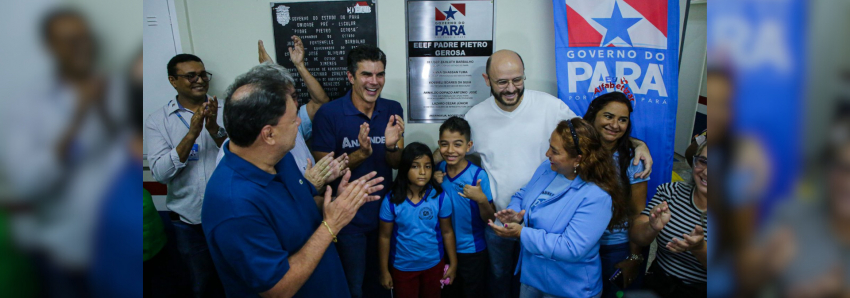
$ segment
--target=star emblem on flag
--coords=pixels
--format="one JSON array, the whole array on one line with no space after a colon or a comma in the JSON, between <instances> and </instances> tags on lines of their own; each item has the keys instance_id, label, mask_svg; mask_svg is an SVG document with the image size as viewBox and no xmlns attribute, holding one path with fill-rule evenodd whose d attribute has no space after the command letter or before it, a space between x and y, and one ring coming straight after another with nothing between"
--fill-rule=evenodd
<instances>
[{"instance_id":1,"label":"star emblem on flag","mask_svg":"<svg viewBox=\"0 0 850 298\"><path fill-rule=\"evenodd\" d=\"M610 18L594 18L592 19L607 29L601 46L604 46L608 44L618 37L622 39L627 45L632 46L632 42L628 30L631 27L641 20L641 18L624 18L617 2L615 1L614 9Z\"/></svg>"},{"instance_id":2,"label":"star emblem on flag","mask_svg":"<svg viewBox=\"0 0 850 298\"><path fill-rule=\"evenodd\" d=\"M456 20L454 16L454 14L458 11L453 11L451 6L450 6L448 11L444 11L446 14L446 20L450 19L448 18L454 19Z\"/></svg>"}]
</instances>

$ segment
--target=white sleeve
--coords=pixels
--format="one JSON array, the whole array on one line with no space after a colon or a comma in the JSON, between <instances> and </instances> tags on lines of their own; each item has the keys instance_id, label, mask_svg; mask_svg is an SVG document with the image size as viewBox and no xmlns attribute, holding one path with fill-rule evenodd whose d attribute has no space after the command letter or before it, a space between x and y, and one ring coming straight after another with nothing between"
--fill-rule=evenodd
<instances>
[{"instance_id":1,"label":"white sleeve","mask_svg":"<svg viewBox=\"0 0 850 298\"><path fill-rule=\"evenodd\" d=\"M559 119L564 119L564 120L573 118L578 117L569 107L568 105L559 99L558 98L559 106L558 111Z\"/></svg>"}]
</instances>

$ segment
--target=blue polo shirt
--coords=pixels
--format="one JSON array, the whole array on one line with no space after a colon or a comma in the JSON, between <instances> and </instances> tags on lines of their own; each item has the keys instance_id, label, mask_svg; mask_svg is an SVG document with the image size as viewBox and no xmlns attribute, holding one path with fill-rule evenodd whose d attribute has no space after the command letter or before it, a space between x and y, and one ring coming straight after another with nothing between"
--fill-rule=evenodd
<instances>
[{"instance_id":1,"label":"blue polo shirt","mask_svg":"<svg viewBox=\"0 0 850 298\"><path fill-rule=\"evenodd\" d=\"M231 154L227 145L224 157L212 175L207 185L202 212L203 229L209 246L209 250L228 297L258 297L259 293L267 291L280 281L290 268L288 257L299 251L317 229L321 227L322 216L313 198L317 191L301 174L292 155L288 153L275 167L279 174L273 175L261 170L235 154ZM341 262L334 245L329 245L310 277L298 291L294 297L346 297L350 295Z\"/></svg>"},{"instance_id":2,"label":"blue polo shirt","mask_svg":"<svg viewBox=\"0 0 850 298\"><path fill-rule=\"evenodd\" d=\"M362 164L352 170L351 180L356 179L372 171L377 171L377 177L384 177L384 188L373 195L383 196L389 190L392 179L392 169L386 160L385 130L391 115L403 116L403 111L401 106L398 102L382 98L378 98L371 118L357 110L352 102L350 90L346 95L323 105L316 113L313 120L313 133L312 150L322 152L334 152L336 157L344 153L351 154L360 148L358 138L360 125L367 121L370 126L369 135L371 139L373 152ZM351 223L340 231L340 234L362 233L377 229L379 201L367 203L360 208ZM332 188L336 190L339 180L331 184Z\"/></svg>"},{"instance_id":3,"label":"blue polo shirt","mask_svg":"<svg viewBox=\"0 0 850 298\"><path fill-rule=\"evenodd\" d=\"M452 220L454 231L456 237L457 253L476 253L486 249L486 245L484 233L487 225L481 218L478 203L473 200L461 196L457 193L463 193L463 189L465 185L476 186L479 179L481 180L481 188L490 203L493 199L490 188L489 178L486 171L468 161L467 167L454 177L450 177L447 173L446 169L447 163L444 161L438 165L438 169L446 174L441 185L450 201L452 206Z\"/></svg>"},{"instance_id":4,"label":"blue polo shirt","mask_svg":"<svg viewBox=\"0 0 850 298\"><path fill-rule=\"evenodd\" d=\"M381 205L380 220L394 223L390 246L389 264L398 270L407 272L422 271L436 266L443 257L444 251L443 241L439 219L450 217L452 213L451 204L445 197L445 192L439 194L430 186L425 195L417 204L413 204L407 197L401 204L397 205L389 201L392 193L388 193L382 201Z\"/></svg>"}]
</instances>

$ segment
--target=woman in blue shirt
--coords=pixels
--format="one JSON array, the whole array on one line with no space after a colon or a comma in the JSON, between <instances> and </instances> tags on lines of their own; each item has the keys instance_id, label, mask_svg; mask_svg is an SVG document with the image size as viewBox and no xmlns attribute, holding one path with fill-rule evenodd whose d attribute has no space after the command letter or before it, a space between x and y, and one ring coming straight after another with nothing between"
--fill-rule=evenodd
<instances>
[{"instance_id":1,"label":"woman in blue shirt","mask_svg":"<svg viewBox=\"0 0 850 298\"><path fill-rule=\"evenodd\" d=\"M598 133L589 123L579 118L560 122L550 138L550 145L546 155L549 159L540 165L528 183L513 196L508 208L495 214L505 226L497 226L491 220L490 225L498 236L519 238L521 246L520 259L516 273L522 272L520 297L599 297L602 292L599 241L605 229L611 227L612 214L623 214L622 206L612 205L612 198L621 198L621 192L610 154L603 146Z\"/></svg>"},{"instance_id":2,"label":"woman in blue shirt","mask_svg":"<svg viewBox=\"0 0 850 298\"><path fill-rule=\"evenodd\" d=\"M648 178L636 178L635 174L644 171L644 164L640 160L638 165L634 165L634 146L630 140L632 128L630 115L633 111L633 107L625 94L618 92L611 92L598 97L591 102L583 119L592 124L599 134L603 147L613 153L614 160L624 198L621 204L625 205L627 212L611 220L615 222L615 229L605 231L600 241L600 255L602 267L603 298L615 298L618 290L634 289L640 287L639 278L644 258L641 247L635 243L630 241L626 222L637 217L646 205ZM621 269L622 278L616 283L608 279ZM620 202L614 200L615 206Z\"/></svg>"},{"instance_id":3,"label":"woman in blue shirt","mask_svg":"<svg viewBox=\"0 0 850 298\"><path fill-rule=\"evenodd\" d=\"M391 190L383 200L380 211L379 234L379 242L380 282L385 288L394 290L394 297L440 297L441 279L450 283L454 280L457 267L456 242L451 220L452 210L451 200L446 196L441 187L432 177L432 172L435 167L430 148L424 144L415 142L405 147L402 153L398 174ZM444 252L448 255L449 265L447 269L443 260Z\"/></svg>"}]
</instances>

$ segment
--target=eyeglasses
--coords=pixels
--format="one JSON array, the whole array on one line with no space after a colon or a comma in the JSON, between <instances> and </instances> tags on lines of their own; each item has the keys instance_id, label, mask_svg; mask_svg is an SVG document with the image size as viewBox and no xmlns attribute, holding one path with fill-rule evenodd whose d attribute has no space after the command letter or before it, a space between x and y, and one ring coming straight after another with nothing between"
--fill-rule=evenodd
<instances>
[{"instance_id":1,"label":"eyeglasses","mask_svg":"<svg viewBox=\"0 0 850 298\"><path fill-rule=\"evenodd\" d=\"M696 169L700 169L701 170L707 168L708 164L707 162L707 158L700 156L694 156L693 159L694 168Z\"/></svg>"},{"instance_id":2,"label":"eyeglasses","mask_svg":"<svg viewBox=\"0 0 850 298\"><path fill-rule=\"evenodd\" d=\"M524 74L523 76L514 78L510 80L504 79L503 79L495 81L490 80L493 82L501 89L505 89L507 88L509 83L513 83L514 87L519 88L523 86L525 78L526 78Z\"/></svg>"},{"instance_id":3,"label":"eyeglasses","mask_svg":"<svg viewBox=\"0 0 850 298\"><path fill-rule=\"evenodd\" d=\"M211 80L213 74L205 71L199 74L192 72L182 75L174 75L172 76L186 78L187 80L191 82L195 82L199 76L203 81L208 82Z\"/></svg>"}]
</instances>

